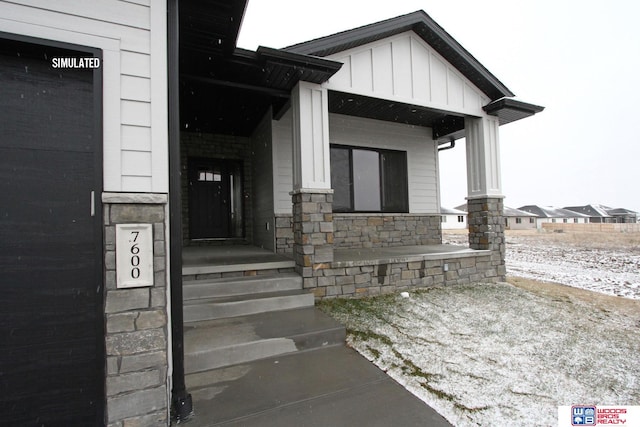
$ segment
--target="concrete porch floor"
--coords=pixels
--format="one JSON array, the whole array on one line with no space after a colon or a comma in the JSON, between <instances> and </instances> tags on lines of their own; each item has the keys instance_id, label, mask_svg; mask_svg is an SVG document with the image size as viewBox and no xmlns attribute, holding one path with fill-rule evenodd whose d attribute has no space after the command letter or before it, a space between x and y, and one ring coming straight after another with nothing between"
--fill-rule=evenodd
<instances>
[{"instance_id":1,"label":"concrete porch floor","mask_svg":"<svg viewBox=\"0 0 640 427\"><path fill-rule=\"evenodd\" d=\"M290 255L278 254L268 250L249 245L235 245L233 246L188 246L183 248L183 268L184 274L201 274L192 271L206 267L217 266L219 271L227 271L232 267L236 269L242 265L258 264L273 263L273 268L294 267L294 261ZM467 247L445 244L435 245L401 246L377 248L339 249L334 250L334 267L341 267L396 262L407 262L426 259L431 260L446 258L460 258L482 255L491 251L472 250Z\"/></svg>"}]
</instances>

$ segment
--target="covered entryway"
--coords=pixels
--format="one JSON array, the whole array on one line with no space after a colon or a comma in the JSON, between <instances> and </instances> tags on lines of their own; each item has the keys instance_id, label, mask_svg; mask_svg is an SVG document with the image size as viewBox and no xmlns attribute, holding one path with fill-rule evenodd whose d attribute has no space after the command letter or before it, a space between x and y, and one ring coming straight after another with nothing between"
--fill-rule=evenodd
<instances>
[{"instance_id":1,"label":"covered entryway","mask_svg":"<svg viewBox=\"0 0 640 427\"><path fill-rule=\"evenodd\" d=\"M189 158L189 234L191 239L209 239L243 237L243 230L242 165L241 161L233 161L224 159L206 158Z\"/></svg>"},{"instance_id":2,"label":"covered entryway","mask_svg":"<svg viewBox=\"0 0 640 427\"><path fill-rule=\"evenodd\" d=\"M101 215L99 203L92 203L101 193L101 71L92 69L59 69L52 66L52 57L96 57L100 52L85 50L81 51L0 37L0 226L0 425L102 425L104 409L104 348Z\"/></svg>"}]
</instances>

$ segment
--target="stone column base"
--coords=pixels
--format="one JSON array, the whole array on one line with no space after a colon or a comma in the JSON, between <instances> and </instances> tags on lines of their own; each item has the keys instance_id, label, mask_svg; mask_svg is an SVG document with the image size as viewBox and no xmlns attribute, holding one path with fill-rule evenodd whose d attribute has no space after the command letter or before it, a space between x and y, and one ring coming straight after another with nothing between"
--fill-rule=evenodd
<instances>
[{"instance_id":1,"label":"stone column base","mask_svg":"<svg viewBox=\"0 0 640 427\"><path fill-rule=\"evenodd\" d=\"M292 192L293 206L293 230L294 238L293 253L296 264L296 270L303 278L305 288L317 288L317 280L315 272L329 267L333 261L333 216L332 212L333 190L320 190L316 189L310 190L303 189Z\"/></svg>"},{"instance_id":2,"label":"stone column base","mask_svg":"<svg viewBox=\"0 0 640 427\"><path fill-rule=\"evenodd\" d=\"M503 281L506 280L505 253L506 248L504 232L505 228L503 212L503 198L493 197L476 198L467 200L468 211L469 245L471 249L488 250L492 250L491 261L492 267L495 267L495 277L493 272L488 272L490 278L496 278Z\"/></svg>"}]
</instances>

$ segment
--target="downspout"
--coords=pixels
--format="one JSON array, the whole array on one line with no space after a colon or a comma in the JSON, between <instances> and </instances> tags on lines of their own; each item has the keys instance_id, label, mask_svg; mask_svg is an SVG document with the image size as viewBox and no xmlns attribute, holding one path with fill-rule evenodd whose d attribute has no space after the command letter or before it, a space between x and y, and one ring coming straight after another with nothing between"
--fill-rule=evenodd
<instances>
[{"instance_id":1,"label":"downspout","mask_svg":"<svg viewBox=\"0 0 640 427\"><path fill-rule=\"evenodd\" d=\"M171 318L172 358L173 364L172 384L171 415L175 421L183 421L191 417L193 413L193 407L191 395L186 391L184 361L183 297L182 286L182 210L181 187L180 136L179 98L179 0L167 0L167 30L168 38L167 42L168 56L168 121L169 162L170 262Z\"/></svg>"},{"instance_id":2,"label":"downspout","mask_svg":"<svg viewBox=\"0 0 640 427\"><path fill-rule=\"evenodd\" d=\"M449 145L441 148L439 146L438 148L438 152L451 149L455 147L455 141L452 137L449 142Z\"/></svg>"}]
</instances>

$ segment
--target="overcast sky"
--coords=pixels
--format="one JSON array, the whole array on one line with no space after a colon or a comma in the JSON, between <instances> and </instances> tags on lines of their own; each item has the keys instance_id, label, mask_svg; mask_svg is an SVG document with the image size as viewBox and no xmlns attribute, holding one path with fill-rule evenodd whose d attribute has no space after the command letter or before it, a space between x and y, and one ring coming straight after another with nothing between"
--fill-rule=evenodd
<instances>
[{"instance_id":1,"label":"overcast sky","mask_svg":"<svg viewBox=\"0 0 640 427\"><path fill-rule=\"evenodd\" d=\"M636 0L587 1L569 0L538 0L529 2L508 0L396 0L392 2L371 2L360 0L324 0L318 3L295 0L249 0L237 46L254 50L260 45L279 48L394 17L422 9L484 65L521 100L546 107L545 112L500 128L503 191L506 197L505 205L516 208L526 204L560 207L596 203L640 211L640 2ZM451 207L464 203L466 194L466 166L464 144L459 142L455 149L440 152L442 206Z\"/></svg>"}]
</instances>

